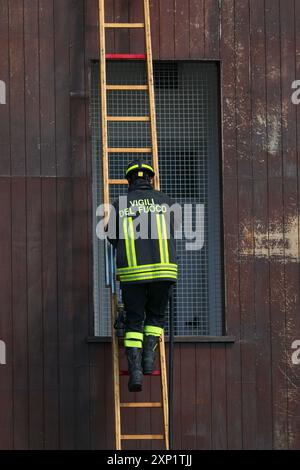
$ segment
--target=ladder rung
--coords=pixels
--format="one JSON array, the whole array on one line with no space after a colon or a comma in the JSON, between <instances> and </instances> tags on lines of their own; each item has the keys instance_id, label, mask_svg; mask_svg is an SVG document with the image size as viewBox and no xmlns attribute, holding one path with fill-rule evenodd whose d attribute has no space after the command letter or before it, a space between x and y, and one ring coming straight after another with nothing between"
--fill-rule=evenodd
<instances>
[{"instance_id":1,"label":"ladder rung","mask_svg":"<svg viewBox=\"0 0 300 470\"><path fill-rule=\"evenodd\" d=\"M107 85L106 88L108 90L136 90L134 91L148 90L148 85Z\"/></svg>"},{"instance_id":2,"label":"ladder rung","mask_svg":"<svg viewBox=\"0 0 300 470\"><path fill-rule=\"evenodd\" d=\"M103 25L107 28L144 28L144 23L106 23Z\"/></svg>"},{"instance_id":3,"label":"ladder rung","mask_svg":"<svg viewBox=\"0 0 300 470\"><path fill-rule=\"evenodd\" d=\"M150 374L146 374L146 376L159 376L161 375L161 371L159 370L155 370Z\"/></svg>"},{"instance_id":4,"label":"ladder rung","mask_svg":"<svg viewBox=\"0 0 300 470\"><path fill-rule=\"evenodd\" d=\"M150 117L148 116L107 116L107 120L113 122L125 121L126 122L137 121L148 122L150 121Z\"/></svg>"},{"instance_id":5,"label":"ladder rung","mask_svg":"<svg viewBox=\"0 0 300 470\"><path fill-rule=\"evenodd\" d=\"M121 435L121 439L124 440L133 440L137 439L141 440L145 439L146 440L163 440L165 436L161 435L150 435L152 434L146 435L142 435L138 434L136 435Z\"/></svg>"},{"instance_id":6,"label":"ladder rung","mask_svg":"<svg viewBox=\"0 0 300 470\"><path fill-rule=\"evenodd\" d=\"M153 408L158 408L162 407L162 404L159 402L130 402L126 403L122 403L121 402L120 407L125 408L148 408L146 407Z\"/></svg>"},{"instance_id":7,"label":"ladder rung","mask_svg":"<svg viewBox=\"0 0 300 470\"><path fill-rule=\"evenodd\" d=\"M112 59L116 60L121 59L135 59L133 60L140 59L146 59L146 55L144 54L106 54L106 59Z\"/></svg>"},{"instance_id":8,"label":"ladder rung","mask_svg":"<svg viewBox=\"0 0 300 470\"><path fill-rule=\"evenodd\" d=\"M145 375L146 377L149 376L159 376L161 375L161 371L159 370L154 370L151 374L147 374ZM120 371L120 376L128 376L129 374L129 372L125 370L126 371ZM121 181L123 181L122 179Z\"/></svg>"},{"instance_id":9,"label":"ladder rung","mask_svg":"<svg viewBox=\"0 0 300 470\"><path fill-rule=\"evenodd\" d=\"M125 179L109 179L108 181L108 185L109 184L113 185L128 184L128 181Z\"/></svg>"},{"instance_id":10,"label":"ladder rung","mask_svg":"<svg viewBox=\"0 0 300 470\"><path fill-rule=\"evenodd\" d=\"M150 153L152 152L152 148L149 147L145 148L131 148L126 147L124 148L109 148L106 150L110 153Z\"/></svg>"}]
</instances>

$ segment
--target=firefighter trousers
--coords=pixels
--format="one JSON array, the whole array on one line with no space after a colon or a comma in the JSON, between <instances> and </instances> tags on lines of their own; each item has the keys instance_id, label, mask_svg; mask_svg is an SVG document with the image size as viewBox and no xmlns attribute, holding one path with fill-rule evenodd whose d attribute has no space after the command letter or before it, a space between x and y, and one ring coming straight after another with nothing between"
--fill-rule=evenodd
<instances>
[{"instance_id":1,"label":"firefighter trousers","mask_svg":"<svg viewBox=\"0 0 300 470\"><path fill-rule=\"evenodd\" d=\"M125 334L127 338L138 339L139 337L142 341L142 333L153 334L152 331L158 335L164 328L166 320L166 313L170 292L170 288L173 283L169 281L160 281L147 283L133 284L127 283L122 285L122 294L124 306L126 314L125 329ZM134 332L139 334L134 336Z\"/></svg>"}]
</instances>

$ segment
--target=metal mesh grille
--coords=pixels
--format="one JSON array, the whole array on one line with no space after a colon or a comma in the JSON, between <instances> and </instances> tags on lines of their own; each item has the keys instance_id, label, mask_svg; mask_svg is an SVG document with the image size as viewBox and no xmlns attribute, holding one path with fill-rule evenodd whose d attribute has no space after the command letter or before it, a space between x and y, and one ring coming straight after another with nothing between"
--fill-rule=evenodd
<instances>
[{"instance_id":1,"label":"metal mesh grille","mask_svg":"<svg viewBox=\"0 0 300 470\"><path fill-rule=\"evenodd\" d=\"M196 251L186 251L185 246L186 240L178 240L177 245L179 260L179 278L176 289L174 302L175 310L175 334L192 336L205 335L221 335L223 330L222 313L222 279L220 229L220 199L218 115L218 66L214 63L178 61L154 62L154 75L161 189L179 203L204 204L204 216L205 238L203 249ZM96 225L96 208L102 201L102 180L100 131L101 122L99 92L99 64L93 62L91 80L91 112L93 161L94 229ZM110 316L109 293L104 284L104 244L94 236L94 283L95 335L110 336ZM115 147L134 146L151 146L149 124L145 122L122 123L108 123L109 146ZM148 115L148 93L143 91L108 91L108 114L126 116ZM112 61L107 63L107 84L146 84L145 65L143 61ZM125 166L134 158L132 154L109 154L109 170L111 178L123 178ZM110 193L111 201L127 191L126 186L111 186ZM143 154L143 158L151 160L151 156Z\"/></svg>"}]
</instances>

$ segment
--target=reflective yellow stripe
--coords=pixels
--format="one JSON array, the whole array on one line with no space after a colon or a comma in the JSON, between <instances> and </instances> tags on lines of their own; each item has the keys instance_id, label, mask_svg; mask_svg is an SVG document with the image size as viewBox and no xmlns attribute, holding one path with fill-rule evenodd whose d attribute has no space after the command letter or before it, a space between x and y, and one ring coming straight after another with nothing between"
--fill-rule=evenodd
<instances>
[{"instance_id":1,"label":"reflective yellow stripe","mask_svg":"<svg viewBox=\"0 0 300 470\"><path fill-rule=\"evenodd\" d=\"M157 214L156 217L157 221L157 225L159 244L161 261L164 265L169 263L169 254L168 243L167 234L166 223L164 214Z\"/></svg>"},{"instance_id":2,"label":"reflective yellow stripe","mask_svg":"<svg viewBox=\"0 0 300 470\"><path fill-rule=\"evenodd\" d=\"M135 245L134 233L132 217L130 217L128 218L129 224L129 236L131 240L131 252L133 264L133 266L136 266L137 264L136 254Z\"/></svg>"},{"instance_id":3,"label":"reflective yellow stripe","mask_svg":"<svg viewBox=\"0 0 300 470\"><path fill-rule=\"evenodd\" d=\"M126 175L131 171L135 169L138 169L139 168L139 164L134 164L136 165L133 165L127 169L126 174ZM148 169L152 172L154 173L154 169L149 165L145 164L142 164L141 167L147 169Z\"/></svg>"},{"instance_id":4,"label":"reflective yellow stripe","mask_svg":"<svg viewBox=\"0 0 300 470\"><path fill-rule=\"evenodd\" d=\"M139 271L151 270L160 269L168 269L177 271L177 265L173 263L167 263L169 264L161 263L156 263L154 264L140 265L133 268L126 267L122 268L118 268L117 271L119 273L125 273L128 271L132 272Z\"/></svg>"},{"instance_id":5,"label":"reflective yellow stripe","mask_svg":"<svg viewBox=\"0 0 300 470\"><path fill-rule=\"evenodd\" d=\"M123 281L141 280L156 279L161 279L165 278L172 279L177 279L177 274L173 272L166 271L162 271L160 272L150 273L146 273L127 275L120 275L120 280Z\"/></svg>"},{"instance_id":6,"label":"reflective yellow stripe","mask_svg":"<svg viewBox=\"0 0 300 470\"><path fill-rule=\"evenodd\" d=\"M149 165L145 164L142 164L142 168L145 168L151 170L154 174L154 172L153 168Z\"/></svg>"},{"instance_id":7,"label":"reflective yellow stripe","mask_svg":"<svg viewBox=\"0 0 300 470\"><path fill-rule=\"evenodd\" d=\"M150 325L146 325L144 328L144 332L146 336L151 335L155 336L159 336L160 337L163 331L163 328Z\"/></svg>"},{"instance_id":8,"label":"reflective yellow stripe","mask_svg":"<svg viewBox=\"0 0 300 470\"><path fill-rule=\"evenodd\" d=\"M125 339L132 339L141 340L142 342L143 338L143 333L137 332L126 332L125 335Z\"/></svg>"},{"instance_id":9,"label":"reflective yellow stripe","mask_svg":"<svg viewBox=\"0 0 300 470\"><path fill-rule=\"evenodd\" d=\"M142 343L141 341L129 340L125 339L124 342L125 347L131 347L142 348Z\"/></svg>"},{"instance_id":10,"label":"reflective yellow stripe","mask_svg":"<svg viewBox=\"0 0 300 470\"><path fill-rule=\"evenodd\" d=\"M164 276L171 275L177 277L177 273L173 271L162 270L164 271L145 272L139 273L125 274L121 274L120 277L122 278L126 278L134 276L134 277L141 278L152 275L155 276Z\"/></svg>"},{"instance_id":11,"label":"reflective yellow stripe","mask_svg":"<svg viewBox=\"0 0 300 470\"><path fill-rule=\"evenodd\" d=\"M168 269L153 269L155 270L147 271L141 271L129 273L123 273L117 274L122 278L124 278L130 276L140 276L138 277L148 276L151 274L155 275L159 275L158 274L162 276L172 274L172 276L177 276L177 271L171 271Z\"/></svg>"},{"instance_id":12,"label":"reflective yellow stripe","mask_svg":"<svg viewBox=\"0 0 300 470\"><path fill-rule=\"evenodd\" d=\"M133 226L132 217L126 218L126 216L123 220L123 225L125 241L126 251L128 266L130 268L137 266L136 252L135 248L134 231Z\"/></svg>"},{"instance_id":13,"label":"reflective yellow stripe","mask_svg":"<svg viewBox=\"0 0 300 470\"><path fill-rule=\"evenodd\" d=\"M125 275L138 274L144 273L146 274L150 272L155 272L153 273L160 271L165 272L167 271L172 272L175 274L177 273L177 269L175 268L170 267L166 265L167 266L162 266L154 268L155 267L147 268L149 269L143 268L145 269L134 268L124 271L117 271L117 274L121 275Z\"/></svg>"},{"instance_id":14,"label":"reflective yellow stripe","mask_svg":"<svg viewBox=\"0 0 300 470\"><path fill-rule=\"evenodd\" d=\"M126 175L132 170L136 168L139 168L139 166L140 165L136 164L132 166L127 169L126 174Z\"/></svg>"},{"instance_id":15,"label":"reflective yellow stripe","mask_svg":"<svg viewBox=\"0 0 300 470\"><path fill-rule=\"evenodd\" d=\"M123 281L140 281L152 279L177 279L177 275L172 273L162 273L158 274L148 274L141 276L134 276L136 275L128 276L120 276L120 280Z\"/></svg>"},{"instance_id":16,"label":"reflective yellow stripe","mask_svg":"<svg viewBox=\"0 0 300 470\"><path fill-rule=\"evenodd\" d=\"M159 246L161 262L164 263L165 263L164 253L162 239L161 223L160 219L160 215L158 214L156 214L157 226L158 234Z\"/></svg>"},{"instance_id":17,"label":"reflective yellow stripe","mask_svg":"<svg viewBox=\"0 0 300 470\"><path fill-rule=\"evenodd\" d=\"M166 263L169 263L169 256L168 241L167 234L166 223L164 214L161 215L162 219L162 226L163 242L165 250Z\"/></svg>"},{"instance_id":18,"label":"reflective yellow stripe","mask_svg":"<svg viewBox=\"0 0 300 470\"><path fill-rule=\"evenodd\" d=\"M128 236L127 222L127 218L124 218L123 223L124 235L125 239L126 253L128 266L130 267L132 266L132 262L131 257L130 248Z\"/></svg>"}]
</instances>

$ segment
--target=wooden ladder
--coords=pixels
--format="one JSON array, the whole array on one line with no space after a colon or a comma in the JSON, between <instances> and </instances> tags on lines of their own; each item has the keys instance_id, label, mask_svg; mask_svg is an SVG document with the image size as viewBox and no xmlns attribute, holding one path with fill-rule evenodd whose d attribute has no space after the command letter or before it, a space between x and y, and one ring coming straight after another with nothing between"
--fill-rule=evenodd
<instances>
[{"instance_id":1,"label":"wooden ladder","mask_svg":"<svg viewBox=\"0 0 300 470\"><path fill-rule=\"evenodd\" d=\"M154 188L159 190L159 173L154 90L150 19L149 0L141 0L144 4L144 23L105 23L105 0L99 0L100 70L100 84L101 98L102 144L103 184L103 204L110 204L110 193L109 189L111 185L127 184L127 179L110 179L109 174L109 153L126 153L130 154L141 153L152 154L152 163L155 173ZM121 449L123 440L163 440L168 451L169 447L168 422L168 396L164 333L161 337L159 345L160 369L151 375L160 375L161 393L161 402L140 402L120 403L120 376L128 375L127 371L120 373L119 360L119 343L114 326L115 320L117 316L118 306L117 294L115 289L111 289L110 297L111 301L112 341L113 383L115 419L115 443L117 451ZM163 429L161 434L121 434L121 410L125 408L161 408L163 413ZM150 124L151 132L151 147L120 147L116 148L108 147L108 122L121 122L129 122L141 121ZM107 116L107 93L121 90L147 91L149 99L149 116ZM106 54L105 32L107 28L144 28L146 49L145 54ZM145 65L147 69L147 84L135 85L111 85L106 83L106 59L115 59L130 60L134 59L145 60Z\"/></svg>"}]
</instances>

